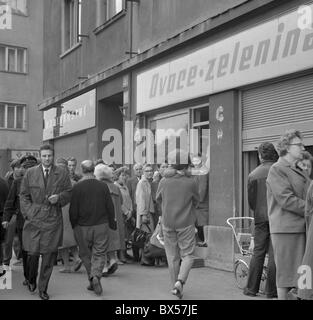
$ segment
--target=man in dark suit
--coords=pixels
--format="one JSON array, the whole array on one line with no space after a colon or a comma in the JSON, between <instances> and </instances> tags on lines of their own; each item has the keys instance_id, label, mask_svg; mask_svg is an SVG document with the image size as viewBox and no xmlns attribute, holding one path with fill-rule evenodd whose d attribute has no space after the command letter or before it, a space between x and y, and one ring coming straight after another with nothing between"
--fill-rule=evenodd
<instances>
[{"instance_id":1,"label":"man in dark suit","mask_svg":"<svg viewBox=\"0 0 313 320\"><path fill-rule=\"evenodd\" d=\"M133 168L135 175L135 176L129 179L128 178L127 185L131 199L132 199L133 209L133 216L136 220L137 214L136 193L136 191L137 185L141 178L142 174L142 170L143 168L141 164L135 164ZM133 257L135 261L139 261L139 252L137 248L133 248Z\"/></svg>"},{"instance_id":2,"label":"man in dark suit","mask_svg":"<svg viewBox=\"0 0 313 320\"><path fill-rule=\"evenodd\" d=\"M270 167L278 160L278 155L272 143L264 142L258 147L258 153L261 164L249 174L248 181L248 200L250 209L253 211L254 215L255 228L254 241L254 249L249 268L249 272L247 285L244 290L244 294L250 296L256 296L258 292L263 271L263 267L266 253L268 252L269 256L268 263L268 271L265 292L268 298L272 298L277 297L276 278L276 271L270 235L269 223L267 209L267 194L266 181Z\"/></svg>"},{"instance_id":3,"label":"man in dark suit","mask_svg":"<svg viewBox=\"0 0 313 320\"><path fill-rule=\"evenodd\" d=\"M49 145L43 145L40 149L41 164L27 170L21 183L20 200L20 208L25 220L23 231L23 242L24 248L28 253L28 267L29 273L27 278L29 282L28 287L31 292L35 292L37 285L36 281L38 272L39 256L42 255L42 260L38 285L40 298L47 301L50 297L47 293L48 284L57 255L58 249L62 243L63 226L62 211L62 207L69 203L71 195L72 186L68 172L64 167L53 165L54 153L53 147Z\"/></svg>"},{"instance_id":4,"label":"man in dark suit","mask_svg":"<svg viewBox=\"0 0 313 320\"><path fill-rule=\"evenodd\" d=\"M4 179L0 178L0 222L3 222L2 221L3 210L4 208L5 202L7 198L9 190L6 182ZM0 266L1 268L0 273L0 277L4 275L6 272L6 271L2 269L3 256L2 243L5 237L5 229L2 228L2 224L0 223Z\"/></svg>"}]
</instances>

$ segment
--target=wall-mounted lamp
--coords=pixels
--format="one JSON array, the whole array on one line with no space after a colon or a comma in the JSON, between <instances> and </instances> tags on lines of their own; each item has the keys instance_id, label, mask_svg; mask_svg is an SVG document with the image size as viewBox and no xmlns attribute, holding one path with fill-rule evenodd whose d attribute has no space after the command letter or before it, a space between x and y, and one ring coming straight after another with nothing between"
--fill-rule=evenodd
<instances>
[{"instance_id":1,"label":"wall-mounted lamp","mask_svg":"<svg viewBox=\"0 0 313 320\"><path fill-rule=\"evenodd\" d=\"M119 109L122 114L123 117L126 117L126 112L128 108L128 106L126 105L124 106L119 106Z\"/></svg>"}]
</instances>

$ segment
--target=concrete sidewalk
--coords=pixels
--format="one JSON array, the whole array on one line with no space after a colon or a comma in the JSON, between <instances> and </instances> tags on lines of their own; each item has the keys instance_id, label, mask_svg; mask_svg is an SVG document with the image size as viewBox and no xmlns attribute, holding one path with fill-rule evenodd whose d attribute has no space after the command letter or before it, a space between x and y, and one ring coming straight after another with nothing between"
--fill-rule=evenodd
<instances>
[{"instance_id":1,"label":"concrete sidewalk","mask_svg":"<svg viewBox=\"0 0 313 320\"><path fill-rule=\"evenodd\" d=\"M63 274L59 272L61 266L55 266L49 286L48 293L51 299L60 300L97 300L101 299L108 300L178 300L175 296L171 295L170 290L169 275L167 267L147 267L136 264L120 265L116 273L107 278L101 278L104 294L100 298L85 288L88 284L86 272L82 266L81 272L70 274ZM241 290L237 288L233 273L206 267L200 268L193 268L190 273L188 281L184 288L184 295L183 300L264 300L264 297L248 297L242 294ZM22 270L22 266L12 266L12 290L0 290L0 300L26 300L24 299L38 300L38 293L30 294L27 288L22 285L23 279Z\"/></svg>"}]
</instances>

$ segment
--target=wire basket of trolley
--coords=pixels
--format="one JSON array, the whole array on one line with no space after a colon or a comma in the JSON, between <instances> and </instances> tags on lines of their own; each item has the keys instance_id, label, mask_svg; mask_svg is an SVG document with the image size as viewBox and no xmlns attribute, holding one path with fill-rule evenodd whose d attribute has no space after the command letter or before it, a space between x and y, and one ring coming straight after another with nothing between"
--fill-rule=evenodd
<instances>
[{"instance_id":1,"label":"wire basket of trolley","mask_svg":"<svg viewBox=\"0 0 313 320\"><path fill-rule=\"evenodd\" d=\"M234 259L234 272L235 278L237 285L240 289L244 289L246 287L248 278L249 270L249 265L252 257L254 245L254 218L250 217L233 217L227 219L227 223L232 229L236 244L237 250L235 250ZM267 263L267 257L266 257L261 280L260 287L260 293L264 293L265 288L265 284L267 277L267 272L266 267Z\"/></svg>"}]
</instances>

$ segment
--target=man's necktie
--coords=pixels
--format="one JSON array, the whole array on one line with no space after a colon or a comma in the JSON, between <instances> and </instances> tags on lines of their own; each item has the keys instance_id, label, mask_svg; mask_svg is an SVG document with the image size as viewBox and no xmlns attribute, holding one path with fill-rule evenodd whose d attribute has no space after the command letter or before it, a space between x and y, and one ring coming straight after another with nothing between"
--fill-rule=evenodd
<instances>
[{"instance_id":1,"label":"man's necktie","mask_svg":"<svg viewBox=\"0 0 313 320\"><path fill-rule=\"evenodd\" d=\"M45 185L46 187L47 183L49 173L49 169L45 169L44 172L44 180Z\"/></svg>"}]
</instances>

